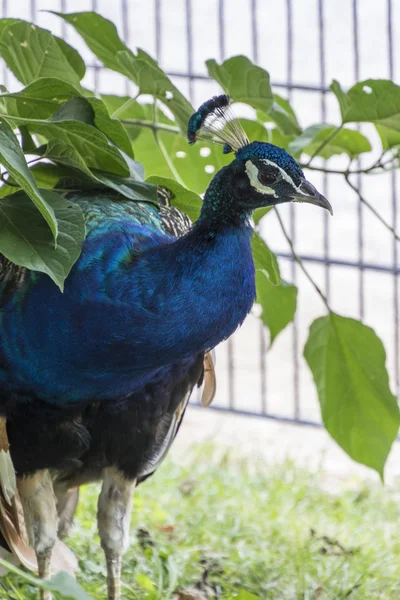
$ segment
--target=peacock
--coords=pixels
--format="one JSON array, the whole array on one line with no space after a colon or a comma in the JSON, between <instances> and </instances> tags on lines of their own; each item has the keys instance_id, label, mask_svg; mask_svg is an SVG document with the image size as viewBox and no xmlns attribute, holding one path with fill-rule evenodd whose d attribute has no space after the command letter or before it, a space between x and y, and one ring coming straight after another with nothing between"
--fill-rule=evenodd
<instances>
[{"instance_id":1,"label":"peacock","mask_svg":"<svg viewBox=\"0 0 400 600\"><path fill-rule=\"evenodd\" d=\"M135 486L154 472L166 454L180 426L191 392L206 379L206 403L212 398L215 387L211 351L241 325L255 301L255 270L251 250L252 210L293 201L310 203L332 211L329 202L308 182L296 161L283 149L269 143L250 141L231 112L226 94L209 99L192 116L187 127L189 144L205 136L223 144L224 153L234 152L234 159L214 175L205 194L200 216L194 224L170 204L167 191L159 189L160 208L128 200L113 192L95 191L68 192L68 200L79 205L86 219L86 238L81 255L67 279L63 294L46 275L13 265L3 257L0 262L0 413L7 428L8 440L0 434L1 482L5 497L13 486L11 464L6 460L8 445L17 477L18 497L23 507L28 541L36 556L39 576L49 578L52 554L59 533L67 529L76 505L79 486L92 481L103 481L98 501L98 531L107 563L108 600L119 600L122 556L128 545L131 504ZM18 532L9 530L15 508L9 492L10 506L3 512L0 526L10 548L18 549ZM48 592L41 591L42 600L52 598Z\"/></svg>"}]
</instances>

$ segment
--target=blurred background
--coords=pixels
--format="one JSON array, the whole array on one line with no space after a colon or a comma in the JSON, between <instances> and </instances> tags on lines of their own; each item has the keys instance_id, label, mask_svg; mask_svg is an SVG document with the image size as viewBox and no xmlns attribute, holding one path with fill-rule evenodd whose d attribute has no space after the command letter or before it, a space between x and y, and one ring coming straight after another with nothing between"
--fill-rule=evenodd
<instances>
[{"instance_id":1,"label":"blurred background","mask_svg":"<svg viewBox=\"0 0 400 600\"><path fill-rule=\"evenodd\" d=\"M195 107L221 90L208 78L204 60L214 58L218 61L239 54L244 54L269 71L274 91L289 99L303 128L315 123L339 124L339 107L328 86L334 78L345 88L368 77L400 79L400 61L394 60L400 45L400 3L389 0L295 0L270 1L265 0L87 0L1 0L0 15L31 20L63 37L80 52L88 67L83 83L103 93L134 93L134 87L116 73L101 67L78 35L59 19L45 11L72 12L94 10L113 21L129 47L139 46L155 57ZM351 463L321 429L319 406L311 375L301 355L311 321L325 313L320 299L291 258L290 250L273 215L263 220L261 233L279 257L283 278L299 286L298 307L295 322L280 334L269 352L268 335L253 314L233 338L217 349L218 394L212 406L222 414L198 409L190 413L178 443L184 446L189 439L218 436L229 444L271 455L275 452L320 460L322 451L326 460L344 472L353 470L365 474L366 470ZM399 339L398 254L394 238L371 213L365 210L342 176L308 170L307 176L329 199L334 209L334 217L306 205L282 206L280 211L291 234L297 252L328 297L333 310L343 315L361 319L373 328L385 344L392 389L398 395L399 379ZM395 229L399 229L398 184L394 173L376 176L367 175L358 181L365 196ZM380 155L380 143L374 127L365 125L362 129L371 141L375 151L364 155L361 164L370 165ZM399 450L396 446L389 467L393 477L400 471ZM330 169L347 168L348 158L340 156L329 160ZM19 85L4 69L3 82L11 90L19 89ZM324 166L322 159L315 159L314 166ZM258 419L244 418L245 412Z\"/></svg>"}]
</instances>

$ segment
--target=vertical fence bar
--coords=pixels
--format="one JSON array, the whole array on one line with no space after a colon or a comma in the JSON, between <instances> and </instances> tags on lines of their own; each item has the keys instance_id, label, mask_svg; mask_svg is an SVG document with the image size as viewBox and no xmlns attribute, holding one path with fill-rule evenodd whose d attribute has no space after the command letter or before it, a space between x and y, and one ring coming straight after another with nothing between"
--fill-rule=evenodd
<instances>
[{"instance_id":1,"label":"vertical fence bar","mask_svg":"<svg viewBox=\"0 0 400 600\"><path fill-rule=\"evenodd\" d=\"M395 364L394 369L396 395L399 399L399 362L400 358L399 345L399 300L398 277L396 271L398 259L397 241L393 236L392 247L392 259L394 275L393 276L393 303L394 325L394 352ZM392 0L387 0L387 19L388 51L389 76L393 81L394 73L393 29L392 24ZM391 182L392 220L392 227L397 232L397 181L396 174L394 171L390 174Z\"/></svg>"},{"instance_id":2,"label":"vertical fence bar","mask_svg":"<svg viewBox=\"0 0 400 600\"><path fill-rule=\"evenodd\" d=\"M318 0L318 14L319 36L319 53L320 75L321 97L321 114L322 122L326 122L326 80L325 57L325 34L324 11L324 0ZM330 291L330 286L329 245L330 229L328 215L325 210L323 215L324 235L324 239L323 243L325 264L324 269L325 289L325 293L329 301ZM327 173L323 173L323 181L322 190L324 195L328 197L328 178ZM324 165L327 163L324 160Z\"/></svg>"},{"instance_id":3,"label":"vertical fence bar","mask_svg":"<svg viewBox=\"0 0 400 600\"><path fill-rule=\"evenodd\" d=\"M299 382L299 343L298 336L297 315L295 315L292 328L292 349L293 371L294 399L293 415L295 420L299 420L301 416L300 405ZM290 102L292 95L293 67L293 25L292 0L286 0L287 16L287 70L288 98ZM293 204L290 204L290 233L292 241L295 247L296 241L296 221L294 208ZM297 277L296 263L292 259L291 266L291 272L292 282L296 285Z\"/></svg>"},{"instance_id":4,"label":"vertical fence bar","mask_svg":"<svg viewBox=\"0 0 400 600\"><path fill-rule=\"evenodd\" d=\"M359 314L361 321L364 317L365 308L364 297L364 269L363 265L364 259L363 211L363 204L358 200L357 216L358 226L358 261L360 265L359 270ZM353 40L354 62L354 76L357 82L359 78L359 51L358 28L358 4L357 0L353 0ZM357 174L357 185L361 192L362 184L362 179L361 174ZM357 168L361 167L360 158L357 162Z\"/></svg>"},{"instance_id":5,"label":"vertical fence bar","mask_svg":"<svg viewBox=\"0 0 400 600\"><path fill-rule=\"evenodd\" d=\"M186 26L187 48L187 66L189 81L189 99L193 104L194 96L194 89L193 66L193 48L192 25L192 7L191 0L186 0Z\"/></svg>"},{"instance_id":6,"label":"vertical fence bar","mask_svg":"<svg viewBox=\"0 0 400 600\"><path fill-rule=\"evenodd\" d=\"M161 63L162 41L162 36L161 13L161 0L155 0L155 23L156 45L156 57L158 62Z\"/></svg>"},{"instance_id":7,"label":"vertical fence bar","mask_svg":"<svg viewBox=\"0 0 400 600\"><path fill-rule=\"evenodd\" d=\"M121 0L122 20L122 25L123 37L124 41L129 48L130 45L130 28L129 11L129 7L128 0ZM125 78L124 85L125 93L128 97L130 89L130 86L128 78Z\"/></svg>"},{"instance_id":8,"label":"vertical fence bar","mask_svg":"<svg viewBox=\"0 0 400 600\"><path fill-rule=\"evenodd\" d=\"M252 52L254 63L258 63L258 38L257 15L257 0L251 0L251 21L252 43Z\"/></svg>"},{"instance_id":9,"label":"vertical fence bar","mask_svg":"<svg viewBox=\"0 0 400 600\"><path fill-rule=\"evenodd\" d=\"M232 410L235 405L235 374L234 351L234 344L233 339L231 336L227 342L228 368L228 386L229 406ZM225 9L224 0L219 0L218 7L218 20L219 42L219 52L221 61L225 60Z\"/></svg>"},{"instance_id":10,"label":"vertical fence bar","mask_svg":"<svg viewBox=\"0 0 400 600\"><path fill-rule=\"evenodd\" d=\"M33 23L36 19L36 0L30 0L30 19Z\"/></svg>"},{"instance_id":11,"label":"vertical fence bar","mask_svg":"<svg viewBox=\"0 0 400 600\"><path fill-rule=\"evenodd\" d=\"M4 86L8 89L9 80L8 75L8 70L5 62L3 61L4 62L2 72L3 76L3 80L2 82ZM2 18L4 18L8 16L8 0L2 0L2 6L1 4L2 10Z\"/></svg>"},{"instance_id":12,"label":"vertical fence bar","mask_svg":"<svg viewBox=\"0 0 400 600\"><path fill-rule=\"evenodd\" d=\"M266 354L267 348L266 344L265 329L261 320L260 319L259 328L260 356L259 355L260 377L261 413L266 415L268 411L267 386L267 367ZM252 55L254 63L258 63L258 39L257 16L257 0L251 0L251 24L252 46Z\"/></svg>"}]
</instances>

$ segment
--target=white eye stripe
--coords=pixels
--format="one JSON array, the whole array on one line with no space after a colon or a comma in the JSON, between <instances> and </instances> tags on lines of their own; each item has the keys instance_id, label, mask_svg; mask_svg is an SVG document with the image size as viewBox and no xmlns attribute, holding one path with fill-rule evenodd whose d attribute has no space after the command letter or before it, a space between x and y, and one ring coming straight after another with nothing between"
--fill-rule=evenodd
<instances>
[{"instance_id":1,"label":"white eye stripe","mask_svg":"<svg viewBox=\"0 0 400 600\"><path fill-rule=\"evenodd\" d=\"M278 196L275 191L275 190L270 187L264 186L261 184L258 178L258 170L256 166L252 161L248 160L245 165L246 172L249 178L250 184L255 188L261 193L267 195L277 198ZM269 163L271 164L275 166L274 163Z\"/></svg>"}]
</instances>

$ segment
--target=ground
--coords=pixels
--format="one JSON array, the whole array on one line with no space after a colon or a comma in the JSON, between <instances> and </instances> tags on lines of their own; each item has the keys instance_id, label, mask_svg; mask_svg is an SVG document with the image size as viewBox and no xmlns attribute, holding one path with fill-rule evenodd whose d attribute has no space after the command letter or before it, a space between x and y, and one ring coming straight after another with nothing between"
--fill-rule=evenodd
<instances>
[{"instance_id":1,"label":"ground","mask_svg":"<svg viewBox=\"0 0 400 600\"><path fill-rule=\"evenodd\" d=\"M255 443L255 431L286 431L285 440L300 441L281 425L270 425L241 419L236 439L231 436L231 444L191 443L189 449L185 440L194 438L181 432L182 440L155 476L137 489L132 522L132 545L124 560L124 599L167 600L180 590L196 592L197 596L176 595L177 600L204 600L209 598L251 600L259 599L294 600L393 600L400 597L400 489L394 478L389 486L383 487L377 479L363 479L349 468L347 478L317 464L302 465L294 458L279 459L271 452L270 460L260 455L242 451L238 447L247 430L253 428L251 443ZM95 514L98 486L89 486L84 493L70 545L80 559L80 583L95 600L105 598L105 571L96 531ZM9 575L1 580L0 597L9 600L37 600L34 588L23 584L18 577ZM205 429L206 420L198 410L192 410L187 423L187 434L197 421L198 438L210 436ZM304 462L312 433L300 430L304 443L300 453Z\"/></svg>"}]
</instances>

